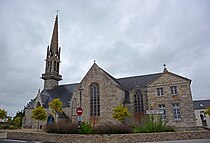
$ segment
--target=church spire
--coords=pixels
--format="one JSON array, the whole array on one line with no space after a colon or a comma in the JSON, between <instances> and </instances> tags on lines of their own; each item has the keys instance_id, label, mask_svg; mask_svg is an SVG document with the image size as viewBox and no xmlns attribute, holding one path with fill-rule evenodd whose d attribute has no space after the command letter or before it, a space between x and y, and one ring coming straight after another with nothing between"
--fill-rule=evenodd
<instances>
[{"instance_id":1,"label":"church spire","mask_svg":"<svg viewBox=\"0 0 210 143\"><path fill-rule=\"evenodd\" d=\"M56 15L54 27L52 37L50 46L50 50L53 55L58 55L58 15Z\"/></svg>"},{"instance_id":2,"label":"church spire","mask_svg":"<svg viewBox=\"0 0 210 143\"><path fill-rule=\"evenodd\" d=\"M55 20L52 36L52 37L51 41L50 46L47 47L47 51L46 62L45 73L41 75L43 76L41 77L44 81L44 89L52 89L53 87L58 85L58 81L62 80L62 76L59 74L60 60L60 47L58 45L58 15L57 13Z\"/></svg>"}]
</instances>

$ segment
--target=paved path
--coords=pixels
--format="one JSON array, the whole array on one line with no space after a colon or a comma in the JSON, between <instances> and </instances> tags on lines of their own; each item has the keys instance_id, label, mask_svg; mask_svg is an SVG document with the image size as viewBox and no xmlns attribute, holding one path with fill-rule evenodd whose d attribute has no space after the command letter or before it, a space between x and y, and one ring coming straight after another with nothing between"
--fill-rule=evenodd
<instances>
[{"instance_id":1,"label":"paved path","mask_svg":"<svg viewBox=\"0 0 210 143\"><path fill-rule=\"evenodd\" d=\"M0 129L0 139L2 139L7 138L7 134L6 131L3 130L2 132Z\"/></svg>"},{"instance_id":2,"label":"paved path","mask_svg":"<svg viewBox=\"0 0 210 143\"><path fill-rule=\"evenodd\" d=\"M167 141L153 142L143 142L146 143L210 143L210 139L196 139L194 140L181 140L171 141Z\"/></svg>"}]
</instances>

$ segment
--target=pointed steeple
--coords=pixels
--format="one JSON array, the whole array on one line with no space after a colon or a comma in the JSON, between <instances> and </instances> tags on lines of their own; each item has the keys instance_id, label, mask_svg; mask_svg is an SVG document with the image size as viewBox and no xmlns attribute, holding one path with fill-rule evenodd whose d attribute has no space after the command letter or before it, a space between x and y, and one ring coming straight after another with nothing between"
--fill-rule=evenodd
<instances>
[{"instance_id":1,"label":"pointed steeple","mask_svg":"<svg viewBox=\"0 0 210 143\"><path fill-rule=\"evenodd\" d=\"M58 44L58 15L56 15L54 26L52 37L50 46L50 50L52 55L58 55L58 47L59 49Z\"/></svg>"},{"instance_id":2,"label":"pointed steeple","mask_svg":"<svg viewBox=\"0 0 210 143\"><path fill-rule=\"evenodd\" d=\"M62 77L59 73L60 61L60 52L61 50L59 46L58 45L58 15L57 13L55 20L52 36L52 37L51 41L50 46L47 47L47 51L46 62L45 73L41 75L43 76L41 77L44 81L44 89L52 89L53 87L58 85L58 81L62 80Z\"/></svg>"}]
</instances>

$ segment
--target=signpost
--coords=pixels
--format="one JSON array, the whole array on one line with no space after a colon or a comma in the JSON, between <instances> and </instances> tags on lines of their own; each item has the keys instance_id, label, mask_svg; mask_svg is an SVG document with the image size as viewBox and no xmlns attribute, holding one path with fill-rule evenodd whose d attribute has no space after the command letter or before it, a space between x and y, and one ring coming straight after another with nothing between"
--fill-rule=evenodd
<instances>
[{"instance_id":1,"label":"signpost","mask_svg":"<svg viewBox=\"0 0 210 143\"><path fill-rule=\"evenodd\" d=\"M80 129L81 128L82 116L81 116L83 113L83 109L80 107L79 106L76 110L76 112L78 116L77 121L78 119L78 128Z\"/></svg>"},{"instance_id":2,"label":"signpost","mask_svg":"<svg viewBox=\"0 0 210 143\"><path fill-rule=\"evenodd\" d=\"M76 111L77 115L80 116L82 115L83 111L84 110L80 107L78 107Z\"/></svg>"},{"instance_id":3,"label":"signpost","mask_svg":"<svg viewBox=\"0 0 210 143\"><path fill-rule=\"evenodd\" d=\"M153 114L151 115L158 114L164 114L164 110L146 110L146 114Z\"/></svg>"}]
</instances>

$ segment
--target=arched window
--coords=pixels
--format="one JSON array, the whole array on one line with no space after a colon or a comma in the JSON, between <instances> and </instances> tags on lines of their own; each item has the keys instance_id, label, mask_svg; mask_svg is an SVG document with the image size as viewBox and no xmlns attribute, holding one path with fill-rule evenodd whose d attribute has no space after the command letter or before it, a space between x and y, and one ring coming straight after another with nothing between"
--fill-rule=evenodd
<instances>
[{"instance_id":1,"label":"arched window","mask_svg":"<svg viewBox=\"0 0 210 143\"><path fill-rule=\"evenodd\" d=\"M143 96L141 90L137 90L134 96L134 108L135 112L144 112L144 111Z\"/></svg>"},{"instance_id":2,"label":"arched window","mask_svg":"<svg viewBox=\"0 0 210 143\"><path fill-rule=\"evenodd\" d=\"M97 83L93 83L92 85L91 83L90 90L90 115L93 116L100 116L100 96L99 85Z\"/></svg>"},{"instance_id":3,"label":"arched window","mask_svg":"<svg viewBox=\"0 0 210 143\"><path fill-rule=\"evenodd\" d=\"M51 114L47 119L47 123L50 124L54 122L54 118Z\"/></svg>"}]
</instances>

